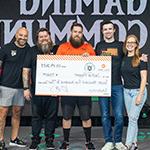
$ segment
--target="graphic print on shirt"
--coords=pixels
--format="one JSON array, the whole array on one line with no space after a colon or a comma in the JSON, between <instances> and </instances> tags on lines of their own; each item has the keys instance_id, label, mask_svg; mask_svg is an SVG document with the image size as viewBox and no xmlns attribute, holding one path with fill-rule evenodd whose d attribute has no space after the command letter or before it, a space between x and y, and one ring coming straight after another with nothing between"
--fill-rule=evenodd
<instances>
[{"instance_id":1,"label":"graphic print on shirt","mask_svg":"<svg viewBox=\"0 0 150 150\"><path fill-rule=\"evenodd\" d=\"M17 50L11 50L11 56L15 56L17 54Z\"/></svg>"},{"instance_id":2,"label":"graphic print on shirt","mask_svg":"<svg viewBox=\"0 0 150 150\"><path fill-rule=\"evenodd\" d=\"M109 56L118 56L118 49L116 48L107 48L106 50L102 50L102 55Z\"/></svg>"}]
</instances>

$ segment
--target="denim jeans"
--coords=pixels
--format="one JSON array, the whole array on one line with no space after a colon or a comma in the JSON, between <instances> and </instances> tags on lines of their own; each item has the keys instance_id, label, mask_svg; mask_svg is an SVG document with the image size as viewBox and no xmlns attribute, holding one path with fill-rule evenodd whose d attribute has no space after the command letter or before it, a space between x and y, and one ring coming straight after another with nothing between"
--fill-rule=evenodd
<instances>
[{"instance_id":1,"label":"denim jeans","mask_svg":"<svg viewBox=\"0 0 150 150\"><path fill-rule=\"evenodd\" d=\"M128 145L132 145L130 144L135 143L137 142L138 126L138 121L141 110L146 100L147 96L147 89L145 88L144 94L142 98L142 101L140 105L135 105L135 100L139 92L139 89L125 89L124 87L124 94L125 104L129 120L128 125L126 141L127 146Z\"/></svg>"},{"instance_id":2,"label":"denim jeans","mask_svg":"<svg viewBox=\"0 0 150 150\"><path fill-rule=\"evenodd\" d=\"M120 142L122 141L122 137L123 127L124 123L123 122L124 102L123 95L123 86L121 85L113 85L112 88L111 98L105 97L101 97L99 98L99 102L101 114L102 119L103 131L105 142L116 142L114 143ZM115 120L114 123L114 136L113 134L111 122L110 105L110 104L112 105L112 109Z\"/></svg>"}]
</instances>

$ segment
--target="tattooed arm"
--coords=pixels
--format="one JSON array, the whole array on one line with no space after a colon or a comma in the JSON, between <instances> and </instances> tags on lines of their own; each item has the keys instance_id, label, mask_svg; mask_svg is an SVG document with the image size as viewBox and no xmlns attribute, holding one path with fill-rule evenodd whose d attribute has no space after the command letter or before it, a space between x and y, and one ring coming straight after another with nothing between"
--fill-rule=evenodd
<instances>
[{"instance_id":1,"label":"tattooed arm","mask_svg":"<svg viewBox=\"0 0 150 150\"><path fill-rule=\"evenodd\" d=\"M30 68L23 68L22 76L23 80L24 96L26 100L31 100L32 94L31 96L30 87Z\"/></svg>"}]
</instances>

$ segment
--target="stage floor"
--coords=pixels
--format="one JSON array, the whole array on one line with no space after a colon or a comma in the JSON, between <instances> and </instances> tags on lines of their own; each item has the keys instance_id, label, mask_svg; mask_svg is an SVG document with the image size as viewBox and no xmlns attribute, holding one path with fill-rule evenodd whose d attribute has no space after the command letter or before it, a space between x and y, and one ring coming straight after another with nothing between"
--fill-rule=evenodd
<instances>
[{"instance_id":1,"label":"stage floor","mask_svg":"<svg viewBox=\"0 0 150 150\"><path fill-rule=\"evenodd\" d=\"M85 150L85 140L83 131L82 127L72 127L70 137L70 149L68 150ZM21 127L20 129L20 133L19 137L26 141L28 145L28 147L24 148L10 147L8 144L10 139L11 127L6 127L5 132L5 139L6 145L8 148L8 150L26 150L30 149L28 148L30 144L31 140L31 127ZM141 129L140 128L138 137L139 143L139 150L150 150L150 129ZM92 140L96 148L96 150L100 150L104 143L104 140L102 134L102 127L93 127L92 130ZM59 150L59 146L60 146L63 139L62 128L60 128L60 127L56 129L55 140L54 145L55 143L56 149L57 150ZM42 140L38 150L46 150L46 148L44 142L44 131L42 131L40 136L42 136ZM123 137L123 141L125 140L126 128L124 128Z\"/></svg>"}]
</instances>

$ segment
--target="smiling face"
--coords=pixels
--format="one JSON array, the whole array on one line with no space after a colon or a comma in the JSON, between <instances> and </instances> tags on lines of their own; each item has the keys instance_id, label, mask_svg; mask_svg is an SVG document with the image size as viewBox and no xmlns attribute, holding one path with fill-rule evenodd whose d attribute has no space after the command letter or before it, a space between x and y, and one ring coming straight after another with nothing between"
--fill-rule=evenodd
<instances>
[{"instance_id":1,"label":"smiling face","mask_svg":"<svg viewBox=\"0 0 150 150\"><path fill-rule=\"evenodd\" d=\"M139 41L137 36L132 34L127 36L125 41L124 44L124 48L123 50L126 56L131 57L133 57L132 61L132 65L133 67L137 67L139 65L140 61L140 54L139 50L140 52L139 45Z\"/></svg>"},{"instance_id":2,"label":"smiling face","mask_svg":"<svg viewBox=\"0 0 150 150\"><path fill-rule=\"evenodd\" d=\"M104 24L102 28L102 31L104 40L109 41L110 40L114 40L114 36L115 30L114 25L111 23L107 23L109 24Z\"/></svg>"},{"instance_id":3,"label":"smiling face","mask_svg":"<svg viewBox=\"0 0 150 150\"><path fill-rule=\"evenodd\" d=\"M138 45L137 43L138 43L136 38L134 36L131 36L127 37L127 38L126 42L125 47L128 53L134 53L135 52Z\"/></svg>"},{"instance_id":4,"label":"smiling face","mask_svg":"<svg viewBox=\"0 0 150 150\"><path fill-rule=\"evenodd\" d=\"M39 32L38 37L38 44L42 44L40 45L45 44L46 44L50 42L50 34L49 36L48 32L44 31L40 31L42 32Z\"/></svg>"},{"instance_id":5,"label":"smiling face","mask_svg":"<svg viewBox=\"0 0 150 150\"><path fill-rule=\"evenodd\" d=\"M37 38L37 44L40 50L45 54L51 53L50 52L52 48L53 44L53 43L51 39L50 33L48 31L44 30L45 31L39 31Z\"/></svg>"},{"instance_id":6,"label":"smiling face","mask_svg":"<svg viewBox=\"0 0 150 150\"><path fill-rule=\"evenodd\" d=\"M71 35L70 40L71 44L75 47L80 47L83 43L83 29L79 26L74 26L72 30L71 31Z\"/></svg>"},{"instance_id":7,"label":"smiling face","mask_svg":"<svg viewBox=\"0 0 150 150\"><path fill-rule=\"evenodd\" d=\"M83 32L82 28L78 26L74 26L71 32L71 38L75 40L73 41L79 41L80 42L83 36Z\"/></svg>"},{"instance_id":8,"label":"smiling face","mask_svg":"<svg viewBox=\"0 0 150 150\"><path fill-rule=\"evenodd\" d=\"M15 42L17 46L21 48L24 47L25 47L26 44L28 39L28 30L26 28L22 27L18 29L15 36Z\"/></svg>"}]
</instances>

